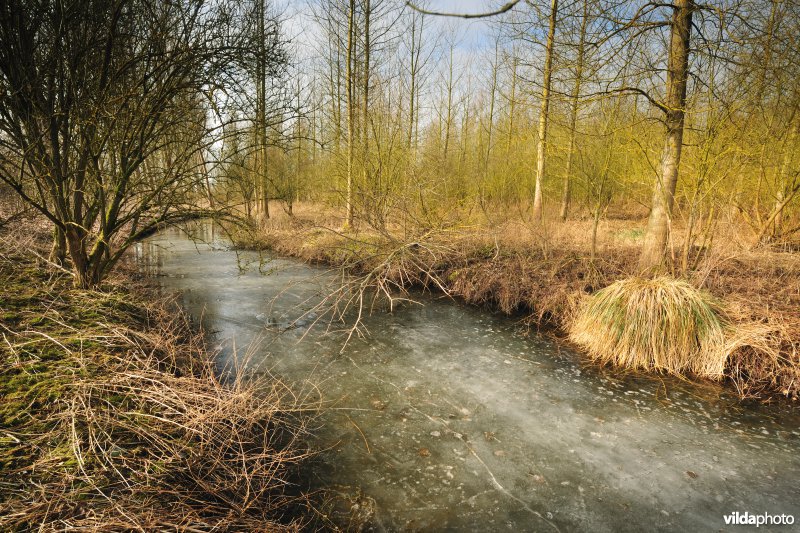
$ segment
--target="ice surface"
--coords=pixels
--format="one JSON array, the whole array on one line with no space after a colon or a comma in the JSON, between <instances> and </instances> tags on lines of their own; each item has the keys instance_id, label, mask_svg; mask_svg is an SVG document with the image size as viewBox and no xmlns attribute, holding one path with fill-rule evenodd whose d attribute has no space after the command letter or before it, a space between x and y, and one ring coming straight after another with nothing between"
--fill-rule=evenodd
<instances>
[{"instance_id":1,"label":"ice surface","mask_svg":"<svg viewBox=\"0 0 800 533\"><path fill-rule=\"evenodd\" d=\"M697 386L671 379L623 376L590 366L575 353L547 339L521 336L513 319L493 315L446 300L423 297L423 305L405 305L391 314L378 312L366 320L369 337L353 340L341 354L342 334L328 334L313 316L295 320L313 305L331 279L322 270L291 260L228 251L223 239L210 246L195 243L175 229L157 235L138 246L137 253L160 278L165 289L182 291L187 309L213 331L223 347L220 362L251 349L254 363L301 385L313 381L332 404L319 421L315 445L325 450L315 462L308 481L312 487L346 487L361 494L361 505L370 505L369 530L579 531L717 531L726 529L722 516L734 511L791 513L800 521L800 417L789 410L742 404L715 386ZM214 240L205 226L206 240Z\"/></svg>"}]
</instances>

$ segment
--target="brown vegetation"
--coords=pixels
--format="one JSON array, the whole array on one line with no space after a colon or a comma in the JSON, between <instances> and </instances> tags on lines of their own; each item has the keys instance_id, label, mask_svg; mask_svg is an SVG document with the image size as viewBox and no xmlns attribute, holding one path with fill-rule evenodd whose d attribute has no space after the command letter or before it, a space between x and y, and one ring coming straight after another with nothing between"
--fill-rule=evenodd
<instances>
[{"instance_id":1,"label":"brown vegetation","mask_svg":"<svg viewBox=\"0 0 800 533\"><path fill-rule=\"evenodd\" d=\"M668 277L646 278L632 277L617 281L595 293L584 304L570 326L570 339L588 351L593 358L625 368L662 371L677 374L689 373L714 379L722 378L727 358L725 334L729 326L717 301L706 292L698 290L685 281Z\"/></svg>"},{"instance_id":2,"label":"brown vegetation","mask_svg":"<svg viewBox=\"0 0 800 533\"><path fill-rule=\"evenodd\" d=\"M248 379L239 372L234 379L219 379L200 333L194 329L175 303L119 275L97 291L76 289L70 274L46 263L32 237L22 241L3 236L0 251L0 492L0 530L182 530L186 531L297 530L300 526L296 519L281 517L297 497L287 492L289 475L307 451L297 439L304 434L303 401L276 378Z\"/></svg>"},{"instance_id":3,"label":"brown vegetation","mask_svg":"<svg viewBox=\"0 0 800 533\"><path fill-rule=\"evenodd\" d=\"M535 228L512 220L490 225L475 219L474 225L416 232L398 226L390 232L361 231L343 232L331 229L338 226L334 215L317 206L300 206L293 217L276 217L256 231L236 236L239 246L271 249L278 253L340 268L355 276L348 289L377 288L379 294L407 297L409 289L423 288L445 293L469 303L498 310L506 314L523 313L527 323L565 338L581 306L591 295L616 281L636 276L641 223L633 220L607 220L598 233L596 258L590 258L591 220L552 225L545 236ZM800 257L764 247L753 249L731 237L725 255L693 251L694 269L674 273L684 287L695 287L713 295L725 326L724 373L742 397L770 398L781 395L796 400L800 390ZM681 364L681 370L695 376L709 376L693 363ZM680 358L694 357L697 353L686 347Z\"/></svg>"}]
</instances>

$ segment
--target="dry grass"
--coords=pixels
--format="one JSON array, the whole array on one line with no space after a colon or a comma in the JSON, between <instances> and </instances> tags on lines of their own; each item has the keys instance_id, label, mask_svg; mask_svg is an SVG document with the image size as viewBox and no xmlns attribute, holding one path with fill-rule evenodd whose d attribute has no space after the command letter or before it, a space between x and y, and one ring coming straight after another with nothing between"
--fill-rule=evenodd
<instances>
[{"instance_id":1,"label":"dry grass","mask_svg":"<svg viewBox=\"0 0 800 533\"><path fill-rule=\"evenodd\" d=\"M296 530L301 527L295 516L283 516L298 498L289 480L293 471L308 452L298 439L304 435L308 402L273 377L249 380L239 372L236 379L224 381L218 378L202 339L175 305L140 289L129 289L130 279L100 291L79 291L70 287L69 276L26 254L11 251L8 240L0 250L0 486L0 530L170 530L195 531Z\"/></svg>"},{"instance_id":2,"label":"dry grass","mask_svg":"<svg viewBox=\"0 0 800 533\"><path fill-rule=\"evenodd\" d=\"M735 321L735 327L731 329L727 338L728 362L727 373L741 397L762 398L777 393L796 400L800 394L800 340L797 335L800 328L797 323L800 317L795 316L793 320L780 318L778 314L753 316L752 309L736 301L729 301L727 308L728 315Z\"/></svg>"},{"instance_id":3,"label":"dry grass","mask_svg":"<svg viewBox=\"0 0 800 533\"><path fill-rule=\"evenodd\" d=\"M652 279L630 278L614 282L588 298L570 326L570 338L598 361L613 364L626 369L653 370L682 375L689 374L716 379L723 377L727 358L725 333L729 325L723 317L718 303L709 295L680 280L664 277Z\"/></svg>"}]
</instances>

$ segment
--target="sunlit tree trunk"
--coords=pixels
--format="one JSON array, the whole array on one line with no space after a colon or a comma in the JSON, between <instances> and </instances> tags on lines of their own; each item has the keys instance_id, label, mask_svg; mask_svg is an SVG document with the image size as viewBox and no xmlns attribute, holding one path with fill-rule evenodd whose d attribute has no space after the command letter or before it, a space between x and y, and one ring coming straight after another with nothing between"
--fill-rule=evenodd
<instances>
[{"instance_id":1,"label":"sunlit tree trunk","mask_svg":"<svg viewBox=\"0 0 800 533\"><path fill-rule=\"evenodd\" d=\"M483 172L483 178L484 182L481 187L480 196L482 202L484 199L485 188L489 177L489 167L491 157L493 138L494 115L497 87L497 83L499 64L499 40L495 42L495 58L492 66L491 85L489 93L490 100L487 130L487 139Z\"/></svg>"},{"instance_id":2,"label":"sunlit tree trunk","mask_svg":"<svg viewBox=\"0 0 800 533\"><path fill-rule=\"evenodd\" d=\"M651 209L639 262L641 270L651 270L660 266L664 258L669 235L674 195L677 184L683 139L688 73L689 46L692 16L695 7L694 0L676 0L671 26L666 89L665 115L666 135L660 169L654 186Z\"/></svg>"},{"instance_id":3,"label":"sunlit tree trunk","mask_svg":"<svg viewBox=\"0 0 800 533\"><path fill-rule=\"evenodd\" d=\"M774 216L773 237L780 237L783 224L783 218L785 207L788 202L787 198L791 193L792 180L790 178L791 169L796 147L795 147L800 129L800 117L796 117L799 112L795 111L795 116L793 116L793 123L788 134L782 163L779 171L775 204L773 208Z\"/></svg>"},{"instance_id":4,"label":"sunlit tree trunk","mask_svg":"<svg viewBox=\"0 0 800 533\"><path fill-rule=\"evenodd\" d=\"M543 216L542 203L542 184L546 168L547 127L548 123L551 85L553 58L554 41L558 7L558 0L552 0L549 21L549 26L546 46L541 100L538 130L537 153L537 165L535 183L533 210L533 217L535 221L541 221Z\"/></svg>"},{"instance_id":5,"label":"sunlit tree trunk","mask_svg":"<svg viewBox=\"0 0 800 533\"><path fill-rule=\"evenodd\" d=\"M416 143L414 143L414 136L417 117L418 80L420 68L420 61L422 45L422 33L424 21L424 17L414 12L411 23L410 70L409 93L409 119L407 135L407 148L412 155L416 148ZM421 20L418 28L417 24L417 19Z\"/></svg>"},{"instance_id":6,"label":"sunlit tree trunk","mask_svg":"<svg viewBox=\"0 0 800 533\"><path fill-rule=\"evenodd\" d=\"M506 153L507 163L510 161L514 137L514 122L516 114L517 94L517 89L519 73L518 72L519 58L515 50L512 50L511 55L511 82L509 102L509 121L506 145Z\"/></svg>"},{"instance_id":7,"label":"sunlit tree trunk","mask_svg":"<svg viewBox=\"0 0 800 533\"><path fill-rule=\"evenodd\" d=\"M447 88L447 97L446 112L444 130L443 160L446 164L448 158L452 124L453 110L454 71L454 55L455 42L450 43Z\"/></svg>"},{"instance_id":8,"label":"sunlit tree trunk","mask_svg":"<svg viewBox=\"0 0 800 533\"><path fill-rule=\"evenodd\" d=\"M258 9L258 45L259 53L257 61L257 138L257 170L260 180L262 207L262 214L265 219L269 219L269 196L267 160L266 88L266 69L264 63L266 59L265 50L266 45L265 22L265 0L259 0Z\"/></svg>"},{"instance_id":9,"label":"sunlit tree trunk","mask_svg":"<svg viewBox=\"0 0 800 533\"><path fill-rule=\"evenodd\" d=\"M572 170L574 158L577 133L577 121L584 66L586 38L586 32L589 15L589 1L585 0L583 6L583 13L576 60L575 71L575 80L570 100L569 137L569 142L566 165L562 189L562 193L560 213L560 217L562 221L567 219L570 204L571 188Z\"/></svg>"},{"instance_id":10,"label":"sunlit tree trunk","mask_svg":"<svg viewBox=\"0 0 800 533\"><path fill-rule=\"evenodd\" d=\"M370 80L370 51L371 47L370 36L370 27L371 5L370 0L365 0L364 5L364 67L362 94L362 148L362 167L363 186L367 186L371 184L369 172L369 149L370 127L369 102ZM380 193L378 187L372 187L374 196L372 204L374 205L378 202ZM374 214L378 216L378 220L380 220L380 208L376 205Z\"/></svg>"},{"instance_id":11,"label":"sunlit tree trunk","mask_svg":"<svg viewBox=\"0 0 800 533\"><path fill-rule=\"evenodd\" d=\"M349 4L348 21L348 42L346 54L346 82L347 104L348 122L347 126L348 132L347 160L346 209L346 213L345 226L349 228L353 223L354 214L353 197L354 143L354 122L355 118L354 99L353 68L353 63L354 59L353 54L355 44L354 33L355 0L350 0Z\"/></svg>"}]
</instances>

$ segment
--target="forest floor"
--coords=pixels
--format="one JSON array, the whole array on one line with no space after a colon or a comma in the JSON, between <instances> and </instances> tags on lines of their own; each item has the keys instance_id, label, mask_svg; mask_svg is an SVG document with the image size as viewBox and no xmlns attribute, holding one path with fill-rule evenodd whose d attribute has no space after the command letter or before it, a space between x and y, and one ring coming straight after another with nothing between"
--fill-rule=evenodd
<instances>
[{"instance_id":1,"label":"forest floor","mask_svg":"<svg viewBox=\"0 0 800 533\"><path fill-rule=\"evenodd\" d=\"M0 230L0 530L185 530L189 531L298 530L303 526L298 512L286 511L304 505L300 496L288 494L289 481L309 452L303 443L308 409L275 377L219 379L203 336L174 301L136 277L134 270L116 274L99 290L80 290L73 287L70 274L45 261L48 242L46 230L35 222L16 222L13 234Z\"/></svg>"},{"instance_id":2,"label":"forest floor","mask_svg":"<svg viewBox=\"0 0 800 533\"><path fill-rule=\"evenodd\" d=\"M615 281L637 275L637 260L646 221L642 219L612 219L599 222L595 257L591 253L592 221L588 219L546 223L544 228L523 222L518 214L510 213L506 218L490 220L486 217L450 217L459 223L431 225L416 222L379 231L363 226L344 231L340 215L319 205L299 205L291 217L280 211L253 231L235 233L234 239L239 247L265 249L311 262L335 267L359 276L367 284L387 294L422 288L446 293L467 303L523 316L528 327L566 339L569 326L584 298ZM750 246L741 229L719 225L714 228L715 241L710 253L698 245L691 249L685 271L671 273L712 294L742 339L728 356L725 378L743 398L757 398L768 401L781 397L797 400L800 396L800 254L783 249ZM675 242L683 242L680 227L673 230ZM681 246L675 245L676 263L680 263ZM745 335L758 330L757 339Z\"/></svg>"}]
</instances>

